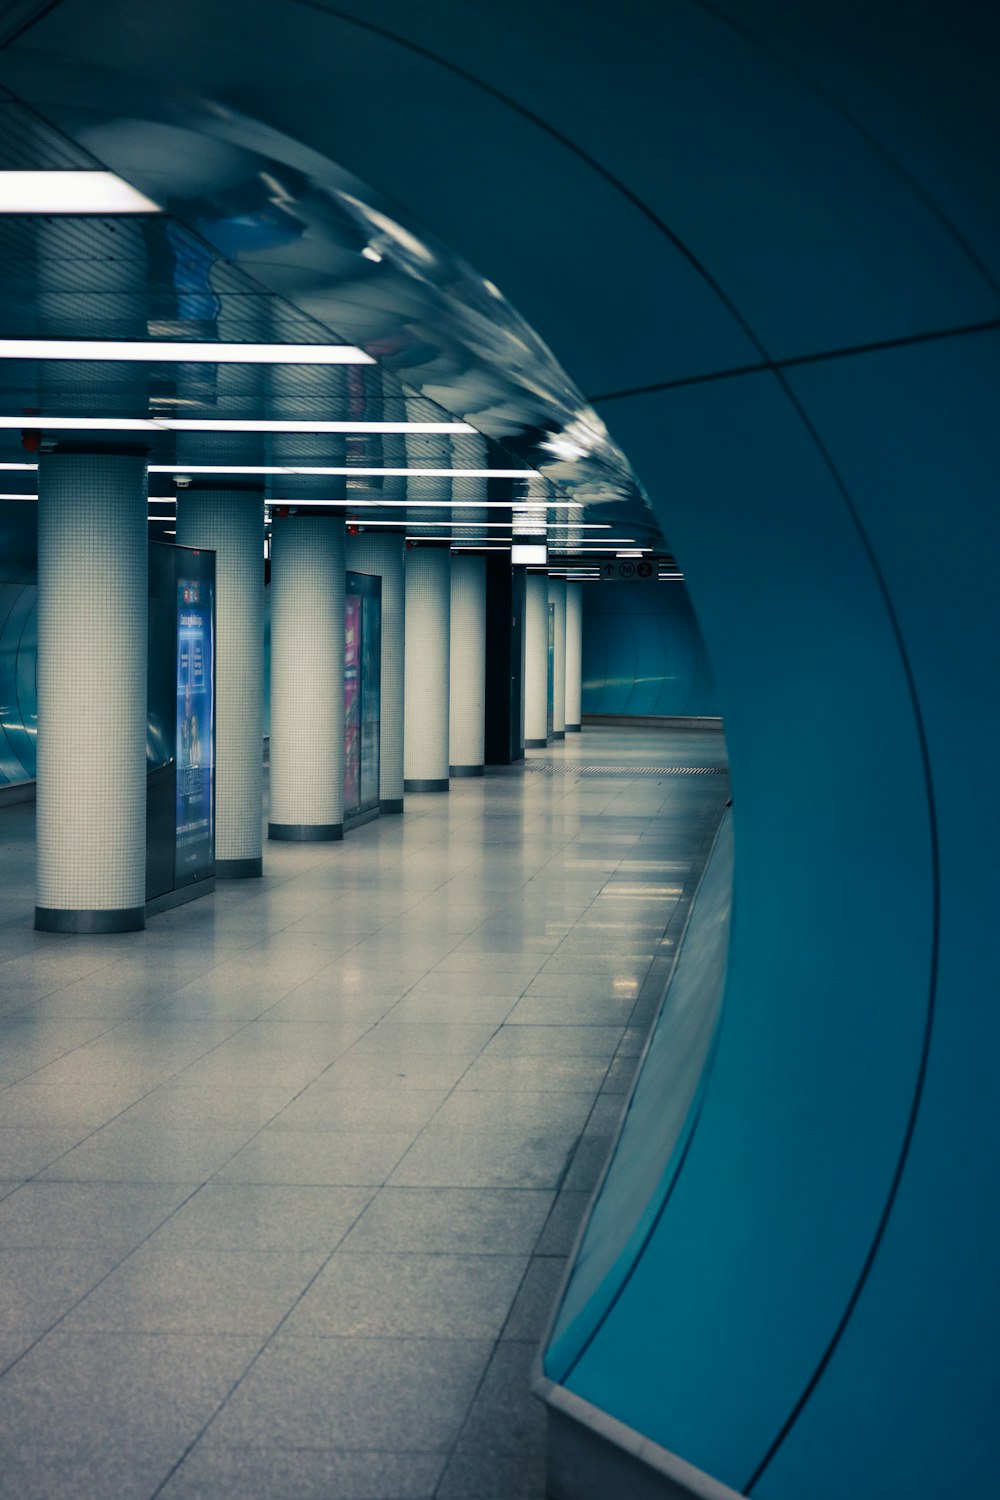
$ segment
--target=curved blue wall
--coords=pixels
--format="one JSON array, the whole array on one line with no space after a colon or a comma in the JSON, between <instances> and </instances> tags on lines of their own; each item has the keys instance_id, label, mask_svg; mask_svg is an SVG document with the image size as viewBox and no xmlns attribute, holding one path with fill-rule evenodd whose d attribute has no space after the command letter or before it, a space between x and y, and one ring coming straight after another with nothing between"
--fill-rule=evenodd
<instances>
[{"instance_id":1,"label":"curved blue wall","mask_svg":"<svg viewBox=\"0 0 1000 1500\"><path fill-rule=\"evenodd\" d=\"M198 95L236 140L256 119L349 166L501 286L590 394L644 481L687 578L714 669L733 777L736 877L729 966L715 1056L681 1173L626 1287L566 1377L576 1393L735 1488L769 1500L986 1495L996 1490L995 1352L1000 1343L1000 1225L992 1175L1000 1121L1000 983L995 928L996 799L984 773L1000 729L996 683L1000 334L1000 135L996 82L998 8L984 4L821 4L816 0L618 1L509 0L462 17L448 0L344 0L325 6L245 6L237 0L178 0L136 28L125 0L63 0L9 52L20 85L31 48L63 53L72 72L121 67L140 82Z\"/></svg>"},{"instance_id":2,"label":"curved blue wall","mask_svg":"<svg viewBox=\"0 0 1000 1500\"><path fill-rule=\"evenodd\" d=\"M602 581L583 585L583 665L582 710L583 714L643 716L719 716L717 695L701 634L687 591L681 582L635 583Z\"/></svg>"}]
</instances>

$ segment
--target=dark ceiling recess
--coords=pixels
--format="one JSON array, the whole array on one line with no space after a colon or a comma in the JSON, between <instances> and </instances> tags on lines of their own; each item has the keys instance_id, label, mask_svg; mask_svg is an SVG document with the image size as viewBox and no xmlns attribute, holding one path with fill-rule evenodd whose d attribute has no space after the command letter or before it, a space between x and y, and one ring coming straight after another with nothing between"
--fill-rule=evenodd
<instances>
[{"instance_id":1,"label":"dark ceiling recess","mask_svg":"<svg viewBox=\"0 0 1000 1500\"><path fill-rule=\"evenodd\" d=\"M8 4L0 5L0 47L6 46L19 38L39 20L59 6L63 0L9 0Z\"/></svg>"}]
</instances>

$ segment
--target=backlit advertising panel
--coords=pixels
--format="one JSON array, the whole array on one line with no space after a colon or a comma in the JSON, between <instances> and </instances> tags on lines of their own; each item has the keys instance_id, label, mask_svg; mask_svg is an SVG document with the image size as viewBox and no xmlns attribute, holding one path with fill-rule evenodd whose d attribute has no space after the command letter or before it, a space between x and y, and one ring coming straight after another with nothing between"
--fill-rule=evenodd
<instances>
[{"instance_id":1,"label":"backlit advertising panel","mask_svg":"<svg viewBox=\"0 0 1000 1500\"><path fill-rule=\"evenodd\" d=\"M345 668L344 813L345 821L365 819L379 808L380 750L381 603L381 578L349 571L346 576L345 621Z\"/></svg>"},{"instance_id":2,"label":"backlit advertising panel","mask_svg":"<svg viewBox=\"0 0 1000 1500\"><path fill-rule=\"evenodd\" d=\"M360 595L348 592L345 601L345 659L344 682L345 708L344 731L344 803L345 815L359 810L361 799L361 660L362 600Z\"/></svg>"},{"instance_id":3,"label":"backlit advertising panel","mask_svg":"<svg viewBox=\"0 0 1000 1500\"><path fill-rule=\"evenodd\" d=\"M177 577L177 616L176 809L175 886L210 874L214 866L213 808L213 727L214 659L212 584L207 578Z\"/></svg>"}]
</instances>

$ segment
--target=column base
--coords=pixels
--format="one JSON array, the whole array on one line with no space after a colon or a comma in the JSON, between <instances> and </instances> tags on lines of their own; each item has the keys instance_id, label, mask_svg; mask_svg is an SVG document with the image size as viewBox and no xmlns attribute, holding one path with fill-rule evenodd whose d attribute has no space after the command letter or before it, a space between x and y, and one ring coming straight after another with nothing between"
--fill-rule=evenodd
<instances>
[{"instance_id":1,"label":"column base","mask_svg":"<svg viewBox=\"0 0 1000 1500\"><path fill-rule=\"evenodd\" d=\"M565 739L565 729L561 730L553 730L552 738L557 741Z\"/></svg>"},{"instance_id":2,"label":"column base","mask_svg":"<svg viewBox=\"0 0 1000 1500\"><path fill-rule=\"evenodd\" d=\"M215 877L212 876L186 884L146 901L145 910L147 917L167 911L213 893L215 889Z\"/></svg>"},{"instance_id":3,"label":"column base","mask_svg":"<svg viewBox=\"0 0 1000 1500\"><path fill-rule=\"evenodd\" d=\"M344 838L344 823L316 824L288 824L268 823L268 838L277 841L312 842L338 841Z\"/></svg>"},{"instance_id":4,"label":"column base","mask_svg":"<svg viewBox=\"0 0 1000 1500\"><path fill-rule=\"evenodd\" d=\"M546 737L545 739L525 739L524 746L525 749L542 749L547 748L549 742Z\"/></svg>"},{"instance_id":5,"label":"column base","mask_svg":"<svg viewBox=\"0 0 1000 1500\"><path fill-rule=\"evenodd\" d=\"M567 723L565 727L565 731L567 734L572 733L580 733L582 730L582 725L578 723L574 724Z\"/></svg>"},{"instance_id":6,"label":"column base","mask_svg":"<svg viewBox=\"0 0 1000 1500\"><path fill-rule=\"evenodd\" d=\"M35 906L34 925L35 930L56 933L79 934L105 934L141 931L145 926L145 904L134 908L96 910L88 909L57 909Z\"/></svg>"},{"instance_id":7,"label":"column base","mask_svg":"<svg viewBox=\"0 0 1000 1500\"><path fill-rule=\"evenodd\" d=\"M404 799L401 797L390 799L381 799L379 805L381 814L402 814L404 811Z\"/></svg>"},{"instance_id":8,"label":"column base","mask_svg":"<svg viewBox=\"0 0 1000 1500\"><path fill-rule=\"evenodd\" d=\"M458 778L477 777L482 777L484 774L484 766L481 764L477 765L449 765L449 776Z\"/></svg>"},{"instance_id":9,"label":"column base","mask_svg":"<svg viewBox=\"0 0 1000 1500\"><path fill-rule=\"evenodd\" d=\"M344 824L344 833L352 831L380 817L380 805L366 807L363 811L345 817Z\"/></svg>"},{"instance_id":10,"label":"column base","mask_svg":"<svg viewBox=\"0 0 1000 1500\"><path fill-rule=\"evenodd\" d=\"M215 876L217 880L256 878L263 877L263 866L262 855L254 858L238 859L215 859Z\"/></svg>"},{"instance_id":11,"label":"column base","mask_svg":"<svg viewBox=\"0 0 1000 1500\"><path fill-rule=\"evenodd\" d=\"M404 792L415 793L430 793L449 792L449 781L446 777L439 779L404 779Z\"/></svg>"}]
</instances>

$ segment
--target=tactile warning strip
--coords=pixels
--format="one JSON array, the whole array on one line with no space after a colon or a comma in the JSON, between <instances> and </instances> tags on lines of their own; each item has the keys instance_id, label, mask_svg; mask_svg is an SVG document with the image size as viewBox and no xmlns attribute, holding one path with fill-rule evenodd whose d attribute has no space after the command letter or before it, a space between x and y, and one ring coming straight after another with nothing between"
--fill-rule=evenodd
<instances>
[{"instance_id":1,"label":"tactile warning strip","mask_svg":"<svg viewBox=\"0 0 1000 1500\"><path fill-rule=\"evenodd\" d=\"M590 765L537 760L525 761L522 770L530 772L552 775L640 777L655 777L691 775L728 775L728 766L640 766L618 765Z\"/></svg>"}]
</instances>

